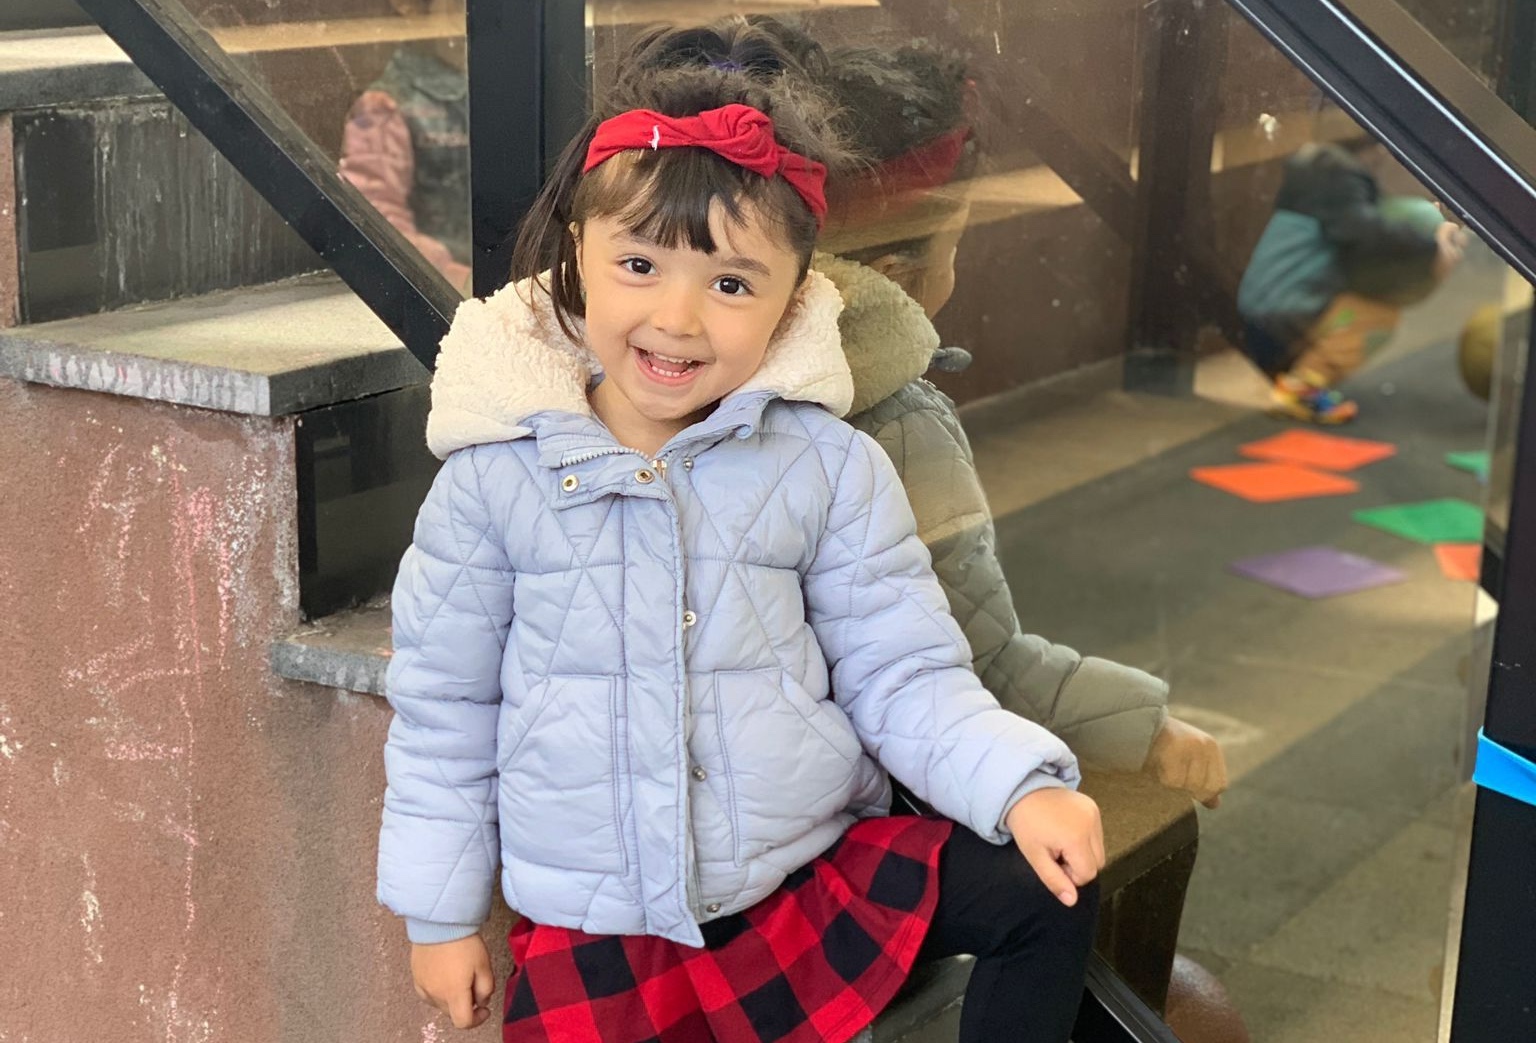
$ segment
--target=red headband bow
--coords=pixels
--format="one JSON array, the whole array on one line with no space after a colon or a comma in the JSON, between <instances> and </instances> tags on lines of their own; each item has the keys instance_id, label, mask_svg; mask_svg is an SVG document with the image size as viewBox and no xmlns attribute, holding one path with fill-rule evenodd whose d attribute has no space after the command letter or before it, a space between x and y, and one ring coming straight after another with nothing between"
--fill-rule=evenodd
<instances>
[{"instance_id":1,"label":"red headband bow","mask_svg":"<svg viewBox=\"0 0 1536 1043\"><path fill-rule=\"evenodd\" d=\"M629 149L691 147L705 148L736 165L767 178L780 174L806 203L821 227L827 210L825 192L826 169L823 164L790 151L776 141L771 117L750 106L734 104L688 117L670 117L651 110L631 110L602 122L596 130L582 172L588 172L614 155Z\"/></svg>"}]
</instances>

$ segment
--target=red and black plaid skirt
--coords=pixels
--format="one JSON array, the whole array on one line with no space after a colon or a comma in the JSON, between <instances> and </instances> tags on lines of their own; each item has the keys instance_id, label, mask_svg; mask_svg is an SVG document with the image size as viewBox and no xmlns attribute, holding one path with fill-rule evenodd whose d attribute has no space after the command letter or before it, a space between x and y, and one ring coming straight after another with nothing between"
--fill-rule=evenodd
<instances>
[{"instance_id":1,"label":"red and black plaid skirt","mask_svg":"<svg viewBox=\"0 0 1536 1043\"><path fill-rule=\"evenodd\" d=\"M508 936L516 968L507 985L504 1043L844 1043L872 1021L905 981L923 941L938 902L938 862L953 823L937 818L902 816L860 820L827 852L789 876L777 891L747 911L703 924L703 950L649 936L600 936L520 922Z\"/></svg>"}]
</instances>

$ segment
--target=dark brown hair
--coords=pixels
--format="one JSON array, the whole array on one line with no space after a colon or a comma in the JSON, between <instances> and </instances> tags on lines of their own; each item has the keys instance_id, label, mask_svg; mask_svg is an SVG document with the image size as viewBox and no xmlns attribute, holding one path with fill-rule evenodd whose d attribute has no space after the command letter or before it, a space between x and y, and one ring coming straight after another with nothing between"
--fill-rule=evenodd
<instances>
[{"instance_id":1,"label":"dark brown hair","mask_svg":"<svg viewBox=\"0 0 1536 1043\"><path fill-rule=\"evenodd\" d=\"M800 279L807 271L818 231L815 216L783 178L764 178L700 148L678 148L624 152L584 175L581 168L599 122L632 109L651 109L676 118L732 104L752 105L773 119L779 144L835 169L846 163L830 104L812 82L786 40L754 19L736 18L698 29L655 29L642 34L620 60L618 78L577 137L565 149L519 230L510 274L514 280L536 278L548 269L550 284L537 283L549 295L560 329L575 340L570 317L585 315L572 228L596 217L617 217L631 233L672 248L680 244L712 254L718 248L708 225L712 207L719 202L729 222L742 227L751 214L800 259Z\"/></svg>"},{"instance_id":2,"label":"dark brown hair","mask_svg":"<svg viewBox=\"0 0 1536 1043\"><path fill-rule=\"evenodd\" d=\"M946 134L968 127L973 116L967 110L972 88L964 62L958 55L920 39L893 49L854 47L836 49L827 55L823 84L838 107L835 125L844 138L871 163L878 164L904 156ZM831 181L828 200L834 215L844 206L864 201L870 192L881 190L865 169L847 170L847 177ZM842 252L842 256L865 263L885 255L921 256L932 236L921 236ZM948 181L963 181L975 171L978 157L976 142L971 137Z\"/></svg>"}]
</instances>

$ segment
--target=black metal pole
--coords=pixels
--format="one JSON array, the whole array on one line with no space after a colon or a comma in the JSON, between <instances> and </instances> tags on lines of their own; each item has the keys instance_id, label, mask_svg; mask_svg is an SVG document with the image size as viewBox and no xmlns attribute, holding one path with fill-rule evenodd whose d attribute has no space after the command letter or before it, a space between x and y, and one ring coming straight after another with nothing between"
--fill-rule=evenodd
<instances>
[{"instance_id":1,"label":"black metal pole","mask_svg":"<svg viewBox=\"0 0 1536 1043\"><path fill-rule=\"evenodd\" d=\"M553 159L586 118L588 105L584 0L469 0L467 7L470 101L471 206L474 245L473 284L475 296L487 296L507 282L516 227L536 196Z\"/></svg>"},{"instance_id":2,"label":"black metal pole","mask_svg":"<svg viewBox=\"0 0 1536 1043\"><path fill-rule=\"evenodd\" d=\"M340 179L335 162L317 147L259 84L231 59L177 0L79 0L82 7L241 174L429 369L459 299L457 293L352 186Z\"/></svg>"},{"instance_id":3,"label":"black metal pole","mask_svg":"<svg viewBox=\"0 0 1536 1043\"><path fill-rule=\"evenodd\" d=\"M1143 7L1142 92L1129 313L1129 348L1123 381L1129 390L1185 395L1193 391L1196 342L1208 289L1200 280L1205 274L1192 258L1197 251L1211 258L1211 156L1221 104L1218 87L1225 62L1227 31L1225 9L1181 0Z\"/></svg>"},{"instance_id":4,"label":"black metal pole","mask_svg":"<svg viewBox=\"0 0 1536 1043\"><path fill-rule=\"evenodd\" d=\"M1451 1043L1525 1043L1536 1038L1536 856L1536 807L1485 788L1476 797L1452 1019ZM1536 760L1536 380L1530 379L1529 360L1520 397L1516 460L1526 464L1515 468L1508 527L1504 537L1501 600L1494 635L1484 731L1488 739L1530 760Z\"/></svg>"},{"instance_id":5,"label":"black metal pole","mask_svg":"<svg viewBox=\"0 0 1536 1043\"><path fill-rule=\"evenodd\" d=\"M1517 112L1528 120L1536 120L1536 0L1502 0L1496 22L1494 44L1497 49L1497 77L1499 95Z\"/></svg>"}]
</instances>

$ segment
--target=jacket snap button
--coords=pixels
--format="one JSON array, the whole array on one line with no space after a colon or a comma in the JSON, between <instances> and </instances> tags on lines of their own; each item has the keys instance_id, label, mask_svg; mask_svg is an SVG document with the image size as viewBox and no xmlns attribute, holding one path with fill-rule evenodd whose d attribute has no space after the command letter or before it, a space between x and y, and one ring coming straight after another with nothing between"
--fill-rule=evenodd
<instances>
[{"instance_id":1,"label":"jacket snap button","mask_svg":"<svg viewBox=\"0 0 1536 1043\"><path fill-rule=\"evenodd\" d=\"M650 469L640 469L635 473L635 477L638 482L642 484L650 484L654 479L655 475Z\"/></svg>"},{"instance_id":2,"label":"jacket snap button","mask_svg":"<svg viewBox=\"0 0 1536 1043\"><path fill-rule=\"evenodd\" d=\"M707 771L701 767L695 767L691 773L694 779L698 781L705 781L707 778Z\"/></svg>"},{"instance_id":3,"label":"jacket snap button","mask_svg":"<svg viewBox=\"0 0 1536 1043\"><path fill-rule=\"evenodd\" d=\"M684 468L691 471L694 462L692 458L685 458L683 461Z\"/></svg>"},{"instance_id":4,"label":"jacket snap button","mask_svg":"<svg viewBox=\"0 0 1536 1043\"><path fill-rule=\"evenodd\" d=\"M566 475L562 480L561 484L562 488L565 492L574 492L579 486L579 478L574 475Z\"/></svg>"},{"instance_id":5,"label":"jacket snap button","mask_svg":"<svg viewBox=\"0 0 1536 1043\"><path fill-rule=\"evenodd\" d=\"M684 628L693 627L697 621L697 614L691 610L683 612L682 621Z\"/></svg>"},{"instance_id":6,"label":"jacket snap button","mask_svg":"<svg viewBox=\"0 0 1536 1043\"><path fill-rule=\"evenodd\" d=\"M706 906L706 912L710 914L718 914L722 908L720 903L711 903Z\"/></svg>"}]
</instances>

